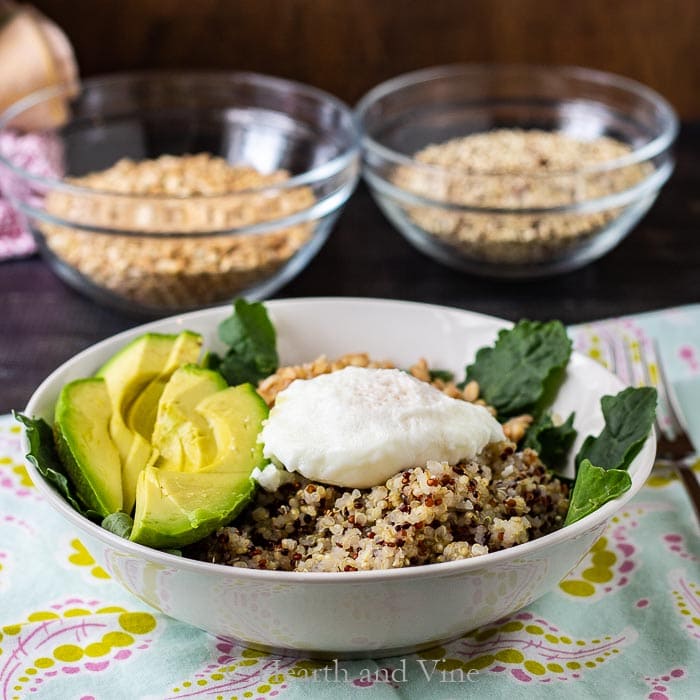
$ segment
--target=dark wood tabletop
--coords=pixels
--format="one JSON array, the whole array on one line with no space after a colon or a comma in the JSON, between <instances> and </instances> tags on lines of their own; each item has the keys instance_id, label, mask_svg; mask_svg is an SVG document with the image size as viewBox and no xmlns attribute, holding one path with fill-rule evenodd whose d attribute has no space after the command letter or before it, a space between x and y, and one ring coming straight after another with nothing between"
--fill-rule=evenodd
<instances>
[{"instance_id":1,"label":"dark wood tabletop","mask_svg":"<svg viewBox=\"0 0 700 700\"><path fill-rule=\"evenodd\" d=\"M548 279L504 282L484 279L445 268L414 249L385 219L362 184L354 194L324 248L295 280L279 291L276 297L347 296L395 298L454 306L506 318L559 319L569 324L607 317L700 302L700 124L685 124L678 141L676 170L648 215L613 252L580 270ZM108 336L139 324L143 320L103 308L64 285L38 257L0 263L0 413L23 408L35 387L52 370L79 351Z\"/></svg>"}]
</instances>

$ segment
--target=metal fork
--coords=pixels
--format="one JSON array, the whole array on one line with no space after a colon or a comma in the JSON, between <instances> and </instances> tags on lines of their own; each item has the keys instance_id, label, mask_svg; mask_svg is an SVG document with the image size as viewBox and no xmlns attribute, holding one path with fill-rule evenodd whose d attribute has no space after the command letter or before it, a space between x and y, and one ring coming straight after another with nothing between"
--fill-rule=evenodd
<instances>
[{"instance_id":1,"label":"metal fork","mask_svg":"<svg viewBox=\"0 0 700 700\"><path fill-rule=\"evenodd\" d=\"M660 352L656 343L640 334L635 333L633 328L608 325L595 329L609 346L607 356L600 359L627 384L639 386L654 386L658 393L658 406L655 424L657 443L657 464L671 467L679 477L690 497L699 524L700 522L700 484L691 466L691 460L698 452L687 432L687 424L671 384L668 380L663 365Z\"/></svg>"}]
</instances>

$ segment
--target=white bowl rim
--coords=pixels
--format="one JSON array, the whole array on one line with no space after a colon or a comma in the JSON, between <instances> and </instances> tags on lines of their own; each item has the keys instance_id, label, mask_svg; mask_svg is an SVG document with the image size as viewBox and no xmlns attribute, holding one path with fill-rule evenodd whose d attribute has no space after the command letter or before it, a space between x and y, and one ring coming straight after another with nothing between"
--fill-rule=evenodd
<instances>
[{"instance_id":1,"label":"white bowl rim","mask_svg":"<svg viewBox=\"0 0 700 700\"><path fill-rule=\"evenodd\" d=\"M634 461L640 465L630 473L633 481L630 489L621 496L604 504L595 511L576 522L539 538L499 551L467 559L386 570L376 570L349 572L293 572L249 569L199 561L154 549L129 541L110 532L76 512L41 476L32 463L25 459L25 463L33 482L52 507L78 528L110 547L144 559L159 566L185 570L193 573L275 583L287 583L347 585L354 583L376 583L397 579L439 578L467 574L483 567L503 563L536 553L549 546L580 537L602 525L636 495L643 485L652 469L656 450L656 439L653 429ZM210 315L215 318L224 313L230 313L231 305L224 305L168 317L137 326L109 337L87 348L58 367L38 386L23 412L31 417L45 390L68 364L77 363L105 345L148 331L156 331L160 326L176 322L185 328L189 319ZM302 303L339 304L382 304L406 307L428 307L492 322L506 328L512 323L489 315L441 305L392 299L353 297L309 297L271 300L265 302L272 310ZM612 383L624 388L622 381L593 360L578 353L573 353L593 371L606 373ZM25 431L21 431L23 451L29 451Z\"/></svg>"}]
</instances>

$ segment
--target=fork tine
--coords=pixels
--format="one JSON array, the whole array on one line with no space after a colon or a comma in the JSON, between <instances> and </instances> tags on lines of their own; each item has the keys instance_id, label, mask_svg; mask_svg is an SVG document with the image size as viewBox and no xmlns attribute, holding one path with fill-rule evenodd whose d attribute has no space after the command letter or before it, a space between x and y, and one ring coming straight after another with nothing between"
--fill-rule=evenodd
<instances>
[{"instance_id":1,"label":"fork tine","mask_svg":"<svg viewBox=\"0 0 700 700\"><path fill-rule=\"evenodd\" d=\"M677 417L677 412L674 408L671 393L672 388L665 375L658 346L653 340L646 349L651 354L646 363L650 384L656 387L659 397L659 404L657 410L657 424L661 437L667 436L670 441L683 432Z\"/></svg>"},{"instance_id":2,"label":"fork tine","mask_svg":"<svg viewBox=\"0 0 700 700\"><path fill-rule=\"evenodd\" d=\"M632 386L638 386L644 383L636 376L636 370L639 366L639 362L635 362L632 344L634 341L629 338L625 329L622 329L618 336L627 368L628 383Z\"/></svg>"},{"instance_id":3,"label":"fork tine","mask_svg":"<svg viewBox=\"0 0 700 700\"><path fill-rule=\"evenodd\" d=\"M630 375L637 386L652 386L658 390L658 404L655 422L659 458L666 460L678 460L689 456L696 451L680 416L682 413L678 407L672 385L668 381L665 375L658 347L644 337L639 331L633 335L626 333L618 335L626 359L626 363L630 369Z\"/></svg>"},{"instance_id":4,"label":"fork tine","mask_svg":"<svg viewBox=\"0 0 700 700\"><path fill-rule=\"evenodd\" d=\"M592 327L593 344L596 344L600 357L599 361L608 369L619 376L619 370L616 355L616 350L613 338L608 327L608 322L600 322Z\"/></svg>"},{"instance_id":5,"label":"fork tine","mask_svg":"<svg viewBox=\"0 0 700 700\"><path fill-rule=\"evenodd\" d=\"M615 373L617 364L614 349L609 341L608 330L601 324L594 328L593 340L598 350L600 356L600 360L603 365L612 372Z\"/></svg>"},{"instance_id":6,"label":"fork tine","mask_svg":"<svg viewBox=\"0 0 700 700\"><path fill-rule=\"evenodd\" d=\"M580 326L576 336L577 345L576 349L582 352L595 360L613 373L615 372L615 366L614 357L607 339L607 334L602 326L604 322L597 322Z\"/></svg>"},{"instance_id":7,"label":"fork tine","mask_svg":"<svg viewBox=\"0 0 700 700\"><path fill-rule=\"evenodd\" d=\"M616 373L623 382L631 386L646 386L646 380L638 340L626 324L618 321L611 321L608 330L608 336L613 349L613 353L616 360Z\"/></svg>"}]
</instances>

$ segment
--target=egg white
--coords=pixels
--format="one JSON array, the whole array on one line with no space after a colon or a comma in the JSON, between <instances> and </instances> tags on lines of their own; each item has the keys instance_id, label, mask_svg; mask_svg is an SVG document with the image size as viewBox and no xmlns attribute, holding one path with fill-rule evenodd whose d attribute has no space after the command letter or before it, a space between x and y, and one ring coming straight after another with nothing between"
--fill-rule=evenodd
<instances>
[{"instance_id":1,"label":"egg white","mask_svg":"<svg viewBox=\"0 0 700 700\"><path fill-rule=\"evenodd\" d=\"M261 433L265 457L314 481L350 488L366 488L384 483L388 478L405 469L424 465L430 460L445 461L451 464L477 456L488 443L505 440L501 424L483 407L449 397L430 385L400 370L349 367L308 380L296 380L279 394Z\"/></svg>"}]
</instances>

